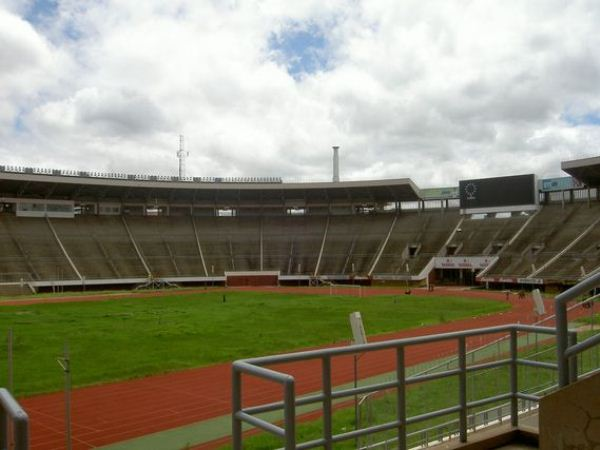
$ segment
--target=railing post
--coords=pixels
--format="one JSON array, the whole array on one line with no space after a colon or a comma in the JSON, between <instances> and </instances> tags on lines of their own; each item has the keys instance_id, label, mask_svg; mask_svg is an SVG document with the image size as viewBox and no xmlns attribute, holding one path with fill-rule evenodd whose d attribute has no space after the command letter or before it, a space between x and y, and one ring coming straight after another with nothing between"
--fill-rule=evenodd
<instances>
[{"instance_id":1,"label":"railing post","mask_svg":"<svg viewBox=\"0 0 600 450\"><path fill-rule=\"evenodd\" d=\"M12 396L9 391L4 388L0 388L0 448L4 450L9 448L17 450L28 450L29 446L28 424L29 420L27 413L24 411Z\"/></svg>"},{"instance_id":2,"label":"railing post","mask_svg":"<svg viewBox=\"0 0 600 450\"><path fill-rule=\"evenodd\" d=\"M14 392L13 373L13 345L14 341L13 336L13 329L9 327L7 338L7 351L8 381L8 389L10 393Z\"/></svg>"},{"instance_id":3,"label":"railing post","mask_svg":"<svg viewBox=\"0 0 600 450\"><path fill-rule=\"evenodd\" d=\"M241 373L234 365L232 369L232 444L234 450L242 450L242 424L241 420L237 418L237 413L241 411L242 407L242 401L241 396L242 384Z\"/></svg>"},{"instance_id":4,"label":"railing post","mask_svg":"<svg viewBox=\"0 0 600 450\"><path fill-rule=\"evenodd\" d=\"M574 299L578 296L587 294L590 290L600 285L600 272L589 277L555 297L555 310L557 338L557 353L558 377L559 387L563 387L568 385L571 378L568 358L565 357L565 353L568 347L568 321L566 307L567 302Z\"/></svg>"},{"instance_id":5,"label":"railing post","mask_svg":"<svg viewBox=\"0 0 600 450\"><path fill-rule=\"evenodd\" d=\"M29 426L27 417L20 417L14 419L14 430L13 430L15 450L29 450Z\"/></svg>"},{"instance_id":6,"label":"railing post","mask_svg":"<svg viewBox=\"0 0 600 450\"><path fill-rule=\"evenodd\" d=\"M398 427L398 450L406 450L406 391L406 386L405 381L406 377L405 368L405 363L404 346L399 346L396 351L396 373L398 386L397 391L397 416L399 424Z\"/></svg>"},{"instance_id":7,"label":"railing post","mask_svg":"<svg viewBox=\"0 0 600 450\"><path fill-rule=\"evenodd\" d=\"M466 370L467 366L466 361L466 340L464 336L458 337L458 361L460 373L459 374L459 403L460 407L459 418L459 424L460 442L467 442L467 375Z\"/></svg>"},{"instance_id":8,"label":"railing post","mask_svg":"<svg viewBox=\"0 0 600 450\"><path fill-rule=\"evenodd\" d=\"M578 377L578 369L577 364L578 356L574 354L569 360L569 383L573 383L577 381ZM577 344L577 333L573 331L568 333L568 343L569 347L573 346Z\"/></svg>"},{"instance_id":9,"label":"railing post","mask_svg":"<svg viewBox=\"0 0 600 450\"><path fill-rule=\"evenodd\" d=\"M8 440L9 432L8 423L7 412L4 408L0 408L0 449L8 449Z\"/></svg>"},{"instance_id":10,"label":"railing post","mask_svg":"<svg viewBox=\"0 0 600 450\"><path fill-rule=\"evenodd\" d=\"M518 337L516 329L512 328L510 332L510 371L511 409L511 424L514 428L518 426L518 400L517 396L518 388L518 370L517 366L518 350Z\"/></svg>"},{"instance_id":11,"label":"railing post","mask_svg":"<svg viewBox=\"0 0 600 450\"><path fill-rule=\"evenodd\" d=\"M322 358L322 379L323 401L323 437L325 441L324 448L326 450L332 450L332 400L331 363L331 359L328 355Z\"/></svg>"},{"instance_id":12,"label":"railing post","mask_svg":"<svg viewBox=\"0 0 600 450\"><path fill-rule=\"evenodd\" d=\"M570 377L569 372L568 360L565 355L565 353L568 347L568 338L567 336L568 328L566 306L564 303L556 301L555 306L556 335L557 349L558 382L560 388L568 385Z\"/></svg>"},{"instance_id":13,"label":"railing post","mask_svg":"<svg viewBox=\"0 0 600 450\"><path fill-rule=\"evenodd\" d=\"M294 378L290 376L284 383L284 418L285 438L284 436L285 444L285 450L295 450L296 445L295 426L295 383Z\"/></svg>"}]
</instances>

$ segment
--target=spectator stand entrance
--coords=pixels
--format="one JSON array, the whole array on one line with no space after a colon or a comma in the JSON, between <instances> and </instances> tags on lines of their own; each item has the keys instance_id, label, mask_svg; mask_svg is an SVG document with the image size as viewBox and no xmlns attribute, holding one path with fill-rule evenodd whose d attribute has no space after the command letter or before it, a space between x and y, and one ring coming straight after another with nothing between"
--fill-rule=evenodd
<instances>
[{"instance_id":1,"label":"spectator stand entrance","mask_svg":"<svg viewBox=\"0 0 600 450\"><path fill-rule=\"evenodd\" d=\"M227 287L254 286L279 286L280 271L225 271L225 282Z\"/></svg>"}]
</instances>

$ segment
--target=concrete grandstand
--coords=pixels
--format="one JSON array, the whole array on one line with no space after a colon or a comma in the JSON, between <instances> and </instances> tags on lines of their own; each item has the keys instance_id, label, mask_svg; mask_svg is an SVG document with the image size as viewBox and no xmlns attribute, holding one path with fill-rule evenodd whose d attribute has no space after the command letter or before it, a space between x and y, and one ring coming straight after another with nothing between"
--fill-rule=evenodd
<instances>
[{"instance_id":1,"label":"concrete grandstand","mask_svg":"<svg viewBox=\"0 0 600 450\"><path fill-rule=\"evenodd\" d=\"M328 281L362 283L385 282L535 285L570 284L600 269L600 204L598 200L598 160L563 161L563 169L574 176L538 181L533 175L462 181L458 188L420 189L409 179L307 183L284 183L280 178L187 178L69 171L0 166L0 293L10 294L52 289L142 285L149 282L188 284L226 284L228 274L277 273L280 284ZM498 192L516 191L514 199L500 198Z\"/></svg>"}]
</instances>

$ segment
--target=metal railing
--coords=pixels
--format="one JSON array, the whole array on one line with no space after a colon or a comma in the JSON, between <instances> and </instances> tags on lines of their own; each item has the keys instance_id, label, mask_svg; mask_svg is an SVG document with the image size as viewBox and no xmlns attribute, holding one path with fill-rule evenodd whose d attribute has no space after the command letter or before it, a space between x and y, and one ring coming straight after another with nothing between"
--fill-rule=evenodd
<instances>
[{"instance_id":1,"label":"metal railing","mask_svg":"<svg viewBox=\"0 0 600 450\"><path fill-rule=\"evenodd\" d=\"M65 169L56 169L0 165L0 172L41 175L78 177L87 178L96 178L120 180L149 181L172 182L216 183L232 183L249 184L253 183L266 184L279 184L283 183L282 178L278 177L185 177L161 175L138 174L112 173L93 171L84 171Z\"/></svg>"},{"instance_id":2,"label":"metal railing","mask_svg":"<svg viewBox=\"0 0 600 450\"><path fill-rule=\"evenodd\" d=\"M282 438L285 450L318 448L332 449L335 443L390 430L396 430L397 449L406 449L407 426L451 414L458 414L459 429L458 434L461 442L466 442L468 429L467 410L505 400L509 400L511 425L518 426L518 400L526 400L538 402L539 396L518 391L518 365L557 370L558 365L551 363L518 358L518 333L536 333L554 335L556 330L551 328L522 325L506 325L480 329L410 338L339 348L317 350L235 361L233 365L232 392L232 421L233 449L242 450L242 423L245 422ZM334 400L341 399L386 389L396 389L396 419L389 422L338 434L332 433L332 405ZM395 380L351 388L333 389L331 369L333 358L341 356L368 353L383 350L395 350ZM459 382L458 405L407 418L406 399L406 390L409 385L456 376ZM406 377L405 351L407 347L443 341L456 341L458 350L458 367L440 372ZM468 402L467 397L467 373L498 367L509 366L510 392ZM466 340L471 337L501 333L510 333L509 357L504 359L467 366ZM295 390L295 377L264 366L308 360L321 360L321 388L319 393L297 398ZM281 385L283 400L258 406L242 407L242 374L258 377ZM296 442L295 423L297 406L322 403L323 432L321 438L301 443ZM275 411L283 411L283 428L255 415ZM568 332L567 336L572 342L576 340L576 332Z\"/></svg>"},{"instance_id":3,"label":"metal railing","mask_svg":"<svg viewBox=\"0 0 600 450\"><path fill-rule=\"evenodd\" d=\"M577 369L576 356L582 352L590 348L600 344L600 334L589 337L580 343L577 343L569 338L567 308L567 303L581 295L587 293L600 285L600 272L587 278L571 288L555 297L556 330L558 375L559 386L563 387L577 380Z\"/></svg>"},{"instance_id":4,"label":"metal railing","mask_svg":"<svg viewBox=\"0 0 600 450\"><path fill-rule=\"evenodd\" d=\"M508 334L474 348L467 352L467 356L471 356L473 361L477 354L484 353L494 346L503 346L510 338L510 334ZM447 369L452 365L457 365L457 357L452 357L448 359L420 370L417 374L419 375L429 373L437 370L443 367ZM544 326L543 323L552 322L556 320L556 314L551 314L530 324L534 326ZM598 297L600 297L600 295L583 300L569 306L566 310L567 313L571 311L582 307L585 303ZM530 345L529 338L529 333L527 336L527 341L526 345ZM535 342L537 344L537 338ZM552 351L556 353L554 349Z\"/></svg>"},{"instance_id":5,"label":"metal railing","mask_svg":"<svg viewBox=\"0 0 600 450\"><path fill-rule=\"evenodd\" d=\"M4 388L0 388L0 449L28 450L29 446L29 419L26 413L12 396L9 391Z\"/></svg>"},{"instance_id":6,"label":"metal railing","mask_svg":"<svg viewBox=\"0 0 600 450\"><path fill-rule=\"evenodd\" d=\"M407 436L409 448L425 448L438 445L443 442L457 437L458 423L456 419L448 421L410 432ZM474 432L480 429L510 421L510 403L506 402L491 408L470 413L467 418L469 425L469 431ZM541 397L557 390L557 372L553 378L541 381L537 378L537 384L525 388L521 387L520 390ZM369 418L377 407L377 396L381 396L386 394L378 391L364 396L359 403L366 411L367 424L370 424ZM396 440L392 438L375 441L367 441L359 446L360 450L395 449ZM542 357L546 354L556 355L556 344L527 354L528 359ZM527 413L538 409L538 403L528 400L520 400L519 415L523 415ZM457 362L453 359L444 363L438 364L425 370L419 370L414 374L419 375L444 367L449 368ZM577 360L582 366L579 374L590 375L599 369L593 369L585 374L582 362L585 358L581 354ZM486 373L491 373L495 368L488 371L483 371L473 374L474 378L470 381L475 386L475 379L479 374L485 379ZM519 351L530 349L530 345L527 341ZM484 379L476 382L485 385L486 381ZM478 351L487 348L484 346L474 350ZM595 367L600 367L598 357ZM474 355L474 351L470 351L468 355ZM499 344L501 341L496 341L492 344ZM497 354L500 355L500 347Z\"/></svg>"},{"instance_id":7,"label":"metal railing","mask_svg":"<svg viewBox=\"0 0 600 450\"><path fill-rule=\"evenodd\" d=\"M435 446L457 437L458 420L452 420L440 424L411 432L407 434L407 440L412 441L409 448L427 448L431 446ZM499 406L476 412L467 416L468 425L468 429L472 432L494 425L500 425L510 420L510 404L506 403ZM359 446L358 450L382 450L395 449L396 439L390 439ZM520 400L519 414L524 414L538 409L538 403L528 400ZM535 395L543 394L542 390Z\"/></svg>"}]
</instances>

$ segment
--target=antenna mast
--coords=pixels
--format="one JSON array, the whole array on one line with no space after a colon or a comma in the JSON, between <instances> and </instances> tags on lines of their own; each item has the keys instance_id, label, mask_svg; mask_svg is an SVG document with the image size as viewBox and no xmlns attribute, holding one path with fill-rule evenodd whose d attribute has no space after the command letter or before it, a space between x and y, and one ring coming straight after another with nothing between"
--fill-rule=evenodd
<instances>
[{"instance_id":1,"label":"antenna mast","mask_svg":"<svg viewBox=\"0 0 600 450\"><path fill-rule=\"evenodd\" d=\"M179 180L183 179L186 175L185 174L185 161L187 156L189 156L189 152L184 151L184 136L180 134L179 139L179 149L177 153L177 156L179 160Z\"/></svg>"}]
</instances>

